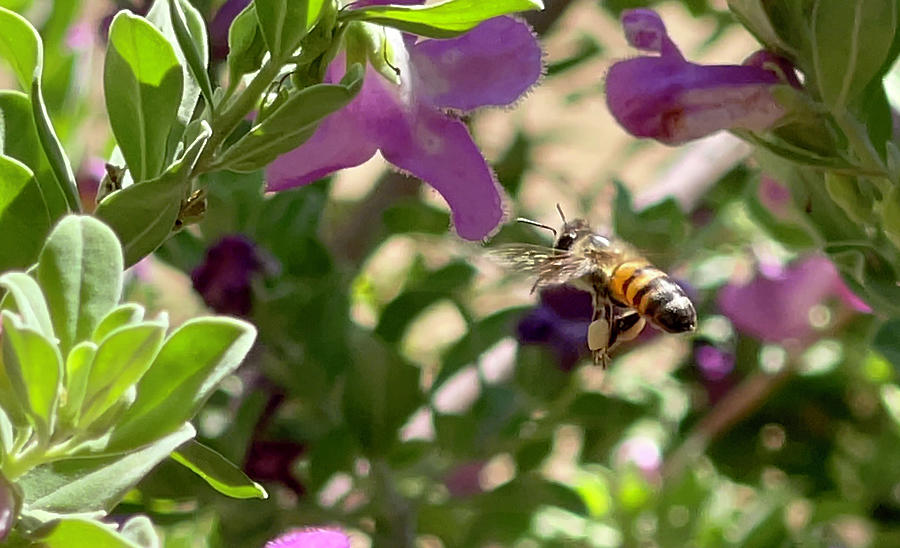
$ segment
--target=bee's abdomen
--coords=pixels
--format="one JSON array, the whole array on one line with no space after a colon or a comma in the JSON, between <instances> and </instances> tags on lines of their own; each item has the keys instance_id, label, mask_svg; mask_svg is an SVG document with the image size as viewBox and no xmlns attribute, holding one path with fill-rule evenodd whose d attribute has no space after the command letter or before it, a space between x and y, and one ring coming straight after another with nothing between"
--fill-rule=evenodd
<instances>
[{"instance_id":1,"label":"bee's abdomen","mask_svg":"<svg viewBox=\"0 0 900 548\"><path fill-rule=\"evenodd\" d=\"M694 330L696 323L696 312L692 303L680 286L673 281L662 271L643 261L629 261L621 264L612 272L609 285L611 298L636 310L658 328L671 333L679 333Z\"/></svg>"}]
</instances>

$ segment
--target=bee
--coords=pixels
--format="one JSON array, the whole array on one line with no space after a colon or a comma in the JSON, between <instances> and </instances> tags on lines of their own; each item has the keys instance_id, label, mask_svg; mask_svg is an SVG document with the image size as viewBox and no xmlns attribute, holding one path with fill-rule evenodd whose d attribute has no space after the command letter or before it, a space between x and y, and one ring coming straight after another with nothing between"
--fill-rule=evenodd
<instances>
[{"instance_id":1,"label":"bee","mask_svg":"<svg viewBox=\"0 0 900 548\"><path fill-rule=\"evenodd\" d=\"M697 322L695 307L682 288L664 272L653 265L625 242L608 238L593 230L584 219L566 220L561 208L556 205L564 225L558 234L554 228L526 219L517 219L522 222L550 230L556 239L553 247L524 244L505 245L489 251L490 256L500 263L515 271L537 275L532 290L549 286L567 284L591 293L593 300L593 316L588 328L587 342L595 363L608 367L610 353L619 343L635 339L647 322L664 331L671 333L693 332Z\"/></svg>"}]
</instances>

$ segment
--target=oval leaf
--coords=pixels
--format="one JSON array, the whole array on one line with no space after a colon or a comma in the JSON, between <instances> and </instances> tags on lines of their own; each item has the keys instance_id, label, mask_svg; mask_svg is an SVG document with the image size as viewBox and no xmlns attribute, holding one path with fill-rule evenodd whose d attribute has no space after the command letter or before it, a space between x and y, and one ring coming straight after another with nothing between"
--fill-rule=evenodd
<instances>
[{"instance_id":1,"label":"oval leaf","mask_svg":"<svg viewBox=\"0 0 900 548\"><path fill-rule=\"evenodd\" d=\"M66 196L62 191L47 157L36 129L33 110L29 97L23 93L11 90L1 90L0 95L0 116L5 121L0 126L0 153L20 161L32 171L39 187L49 220L46 223L46 232L62 216L68 211ZM35 224L35 232L39 231L39 224L44 221L37 215L28 219Z\"/></svg>"},{"instance_id":2,"label":"oval leaf","mask_svg":"<svg viewBox=\"0 0 900 548\"><path fill-rule=\"evenodd\" d=\"M209 136L209 129L206 125L200 136L188 149L180 160L174 164L163 174L154 180L134 184L111 194L102 200L95 211L95 215L110 225L122 242L125 265L130 266L157 249L169 236L174 228L182 203L190 187L190 174Z\"/></svg>"},{"instance_id":3,"label":"oval leaf","mask_svg":"<svg viewBox=\"0 0 900 548\"><path fill-rule=\"evenodd\" d=\"M13 11L0 7L0 55L9 62L23 90L29 90L35 77L39 77L43 61L43 51L41 41L37 32L27 20Z\"/></svg>"},{"instance_id":4,"label":"oval leaf","mask_svg":"<svg viewBox=\"0 0 900 548\"><path fill-rule=\"evenodd\" d=\"M21 318L25 326L40 332L51 340L55 337L48 307L40 287L32 277L24 273L18 272L10 272L0 276L0 286L8 291L7 298L12 299L8 303L4 297L4 304L6 308L18 314Z\"/></svg>"},{"instance_id":5,"label":"oval leaf","mask_svg":"<svg viewBox=\"0 0 900 548\"><path fill-rule=\"evenodd\" d=\"M61 221L52 231L41 253L36 274L47 301L55 333L60 342L60 349L65 355L76 342L89 339L97 325L117 303L121 295L123 262L120 245L111 229L93 217L83 216L69 216Z\"/></svg>"},{"instance_id":6,"label":"oval leaf","mask_svg":"<svg viewBox=\"0 0 900 548\"><path fill-rule=\"evenodd\" d=\"M91 338L94 343L100 343L109 334L116 329L139 322L144 318L144 309L141 305L134 303L125 303L115 308L102 320L95 330Z\"/></svg>"},{"instance_id":7,"label":"oval leaf","mask_svg":"<svg viewBox=\"0 0 900 548\"><path fill-rule=\"evenodd\" d=\"M249 478L238 467L214 450L194 440L190 440L172 454L172 459L190 469L203 479L213 488L229 497L241 499L254 498L267 499L268 495L263 487Z\"/></svg>"},{"instance_id":8,"label":"oval leaf","mask_svg":"<svg viewBox=\"0 0 900 548\"><path fill-rule=\"evenodd\" d=\"M251 324L236 319L221 317L192 319L177 329L166 341L150 368L137 385L137 398L114 430L108 450L126 450L146 444L172 431L193 417L221 379L235 370L251 347L257 331Z\"/></svg>"},{"instance_id":9,"label":"oval leaf","mask_svg":"<svg viewBox=\"0 0 900 548\"><path fill-rule=\"evenodd\" d=\"M360 20L396 28L406 32L434 38L450 38L465 33L487 19L516 12L543 9L543 2L539 0L493 0L489 2L482 0L448 0L437 4L404 6L394 5L375 5L343 11L340 18L345 21Z\"/></svg>"},{"instance_id":10,"label":"oval leaf","mask_svg":"<svg viewBox=\"0 0 900 548\"><path fill-rule=\"evenodd\" d=\"M162 173L165 165L167 138L176 118L182 98L183 82L182 70L173 48L160 31L146 20L127 11L120 11L111 24L104 70L104 90L107 110L114 135L134 179L138 182L151 179Z\"/></svg>"},{"instance_id":11,"label":"oval leaf","mask_svg":"<svg viewBox=\"0 0 900 548\"><path fill-rule=\"evenodd\" d=\"M299 45L300 41L316 23L321 15L326 0L255 0L256 13L260 28L266 44L273 57L279 59L289 56Z\"/></svg>"},{"instance_id":12,"label":"oval leaf","mask_svg":"<svg viewBox=\"0 0 900 548\"><path fill-rule=\"evenodd\" d=\"M852 2L841 0L818 0L813 6L813 56L817 83L824 102L836 109L843 109L859 95L882 69L890 50L897 29L898 7L896 0L859 0Z\"/></svg>"},{"instance_id":13,"label":"oval leaf","mask_svg":"<svg viewBox=\"0 0 900 548\"><path fill-rule=\"evenodd\" d=\"M229 52L227 58L227 62L229 69L229 82L237 82L239 77L244 74L258 70L261 66L263 57L266 51L266 46L259 28L254 3L250 3L244 10L239 13L232 23L228 34Z\"/></svg>"},{"instance_id":14,"label":"oval leaf","mask_svg":"<svg viewBox=\"0 0 900 548\"><path fill-rule=\"evenodd\" d=\"M0 155L0 271L19 268L24 269L35 262L50 226L49 215L37 182L31 170L16 159Z\"/></svg>"},{"instance_id":15,"label":"oval leaf","mask_svg":"<svg viewBox=\"0 0 900 548\"><path fill-rule=\"evenodd\" d=\"M39 545L43 548L141 548L141 546L127 539L116 532L113 526L107 525L98 521L78 518L67 518L52 523L40 529L35 535L39 541Z\"/></svg>"},{"instance_id":16,"label":"oval leaf","mask_svg":"<svg viewBox=\"0 0 900 548\"><path fill-rule=\"evenodd\" d=\"M47 439L52 429L63 376L62 359L58 348L38 331L26 327L18 317L5 310L2 314L3 335L2 348L6 372L26 411L32 420L39 435Z\"/></svg>"}]
</instances>

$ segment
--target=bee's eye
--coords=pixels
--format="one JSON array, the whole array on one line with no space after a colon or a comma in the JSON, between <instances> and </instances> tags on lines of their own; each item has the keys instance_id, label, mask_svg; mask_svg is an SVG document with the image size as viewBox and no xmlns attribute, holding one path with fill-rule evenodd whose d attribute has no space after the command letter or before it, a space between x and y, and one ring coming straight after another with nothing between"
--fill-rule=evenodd
<instances>
[{"instance_id":1,"label":"bee's eye","mask_svg":"<svg viewBox=\"0 0 900 548\"><path fill-rule=\"evenodd\" d=\"M562 250L567 250L570 248L576 237L576 233L572 232L564 233L559 237L554 248Z\"/></svg>"}]
</instances>

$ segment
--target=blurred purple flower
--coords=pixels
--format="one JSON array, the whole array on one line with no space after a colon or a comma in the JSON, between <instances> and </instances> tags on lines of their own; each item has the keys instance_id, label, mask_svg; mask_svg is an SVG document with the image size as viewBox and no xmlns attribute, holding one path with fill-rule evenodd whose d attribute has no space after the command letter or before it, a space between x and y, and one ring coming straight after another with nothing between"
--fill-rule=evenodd
<instances>
[{"instance_id":1,"label":"blurred purple flower","mask_svg":"<svg viewBox=\"0 0 900 548\"><path fill-rule=\"evenodd\" d=\"M279 157L267 169L268 189L277 191L310 183L340 169L361 165L379 151L385 159L399 169L425 181L440 193L449 205L456 231L463 239L478 240L490 234L502 220L504 214L501 191L491 170L462 121L444 112L449 109L466 113L478 107L511 105L539 80L543 68L541 47L526 23L507 17L499 17L484 22L466 34L452 39L414 41L410 35L406 38L408 59L399 70L400 86L393 84L369 66L361 92L349 105L325 119L311 139L298 148ZM340 57L329 66L325 81L334 82L343 74L345 61Z\"/></svg>"},{"instance_id":2,"label":"blurred purple flower","mask_svg":"<svg viewBox=\"0 0 900 548\"><path fill-rule=\"evenodd\" d=\"M563 285L542 290L540 296L540 305L520 320L517 329L519 342L523 344L539 344L549 346L556 355L559 368L566 372L572 370L580 360L588 356L590 352L587 346L587 331L592 315L592 300L589 293Z\"/></svg>"},{"instance_id":3,"label":"blurred purple flower","mask_svg":"<svg viewBox=\"0 0 900 548\"><path fill-rule=\"evenodd\" d=\"M728 284L718 293L718 306L722 313L740 330L764 341L779 342L791 339L807 339L815 334L809 315L810 309L831 297L839 298L848 306L860 312L871 312L870 308L857 298L847 299L852 294L843 282L836 268L827 258L820 256L811 256L785 267L769 266L765 271L760 271L752 281L743 285Z\"/></svg>"},{"instance_id":4,"label":"blurred purple flower","mask_svg":"<svg viewBox=\"0 0 900 548\"><path fill-rule=\"evenodd\" d=\"M76 176L76 183L83 209L87 213L92 212L96 205L96 199L99 188L100 182L106 173L105 162L103 159L93 156L87 156L79 167Z\"/></svg>"},{"instance_id":5,"label":"blurred purple flower","mask_svg":"<svg viewBox=\"0 0 900 548\"><path fill-rule=\"evenodd\" d=\"M702 137L722 129L741 129L764 131L777 123L787 111L772 96L773 87L786 84L799 85L792 67L784 60L768 52L755 53L742 65L700 65L687 61L669 36L659 15L647 8L623 11L622 22L627 40L635 48L660 54L655 57L643 56L618 62L610 68L606 81L607 102L609 109L618 122L630 133L638 137L652 138L667 144L679 144Z\"/></svg>"},{"instance_id":6,"label":"blurred purple flower","mask_svg":"<svg viewBox=\"0 0 900 548\"><path fill-rule=\"evenodd\" d=\"M253 276L263 268L263 263L253 242L240 235L225 236L216 244L208 249L203 263L193 270L191 274L194 288L201 294L207 305L218 313L245 316L250 314L252 307L252 294L251 281Z\"/></svg>"},{"instance_id":7,"label":"blurred purple flower","mask_svg":"<svg viewBox=\"0 0 900 548\"><path fill-rule=\"evenodd\" d=\"M265 548L350 548L350 540L348 536L340 530L334 529L306 529L288 533L270 541L265 546Z\"/></svg>"},{"instance_id":8,"label":"blurred purple flower","mask_svg":"<svg viewBox=\"0 0 900 548\"><path fill-rule=\"evenodd\" d=\"M789 216L791 205L791 195L789 189L773 178L767 175L763 175L758 186L758 198L761 204L775 216L780 219L784 220Z\"/></svg>"},{"instance_id":9,"label":"blurred purple flower","mask_svg":"<svg viewBox=\"0 0 900 548\"><path fill-rule=\"evenodd\" d=\"M694 356L700 375L700 380L704 387L710 404L715 404L730 390L733 385L732 373L734 366L735 357L732 353L724 351L710 344L702 343L695 347Z\"/></svg>"},{"instance_id":10,"label":"blurred purple flower","mask_svg":"<svg viewBox=\"0 0 900 548\"><path fill-rule=\"evenodd\" d=\"M243 467L246 474L254 480L280 483L294 492L298 497L302 497L306 492L306 488L296 479L292 473L294 463L306 450L306 446L299 442L280 440L254 440L251 444Z\"/></svg>"},{"instance_id":11,"label":"blurred purple flower","mask_svg":"<svg viewBox=\"0 0 900 548\"><path fill-rule=\"evenodd\" d=\"M448 490L451 496L459 498L476 495L484 491L480 482L480 474L486 463L482 460L477 460L458 465L444 478L444 484Z\"/></svg>"},{"instance_id":12,"label":"blurred purple flower","mask_svg":"<svg viewBox=\"0 0 900 548\"><path fill-rule=\"evenodd\" d=\"M228 0L219 8L209 25L210 57L212 61L222 60L226 58L229 51L228 39L229 31L232 22L243 9L249 4L251 0Z\"/></svg>"}]
</instances>

